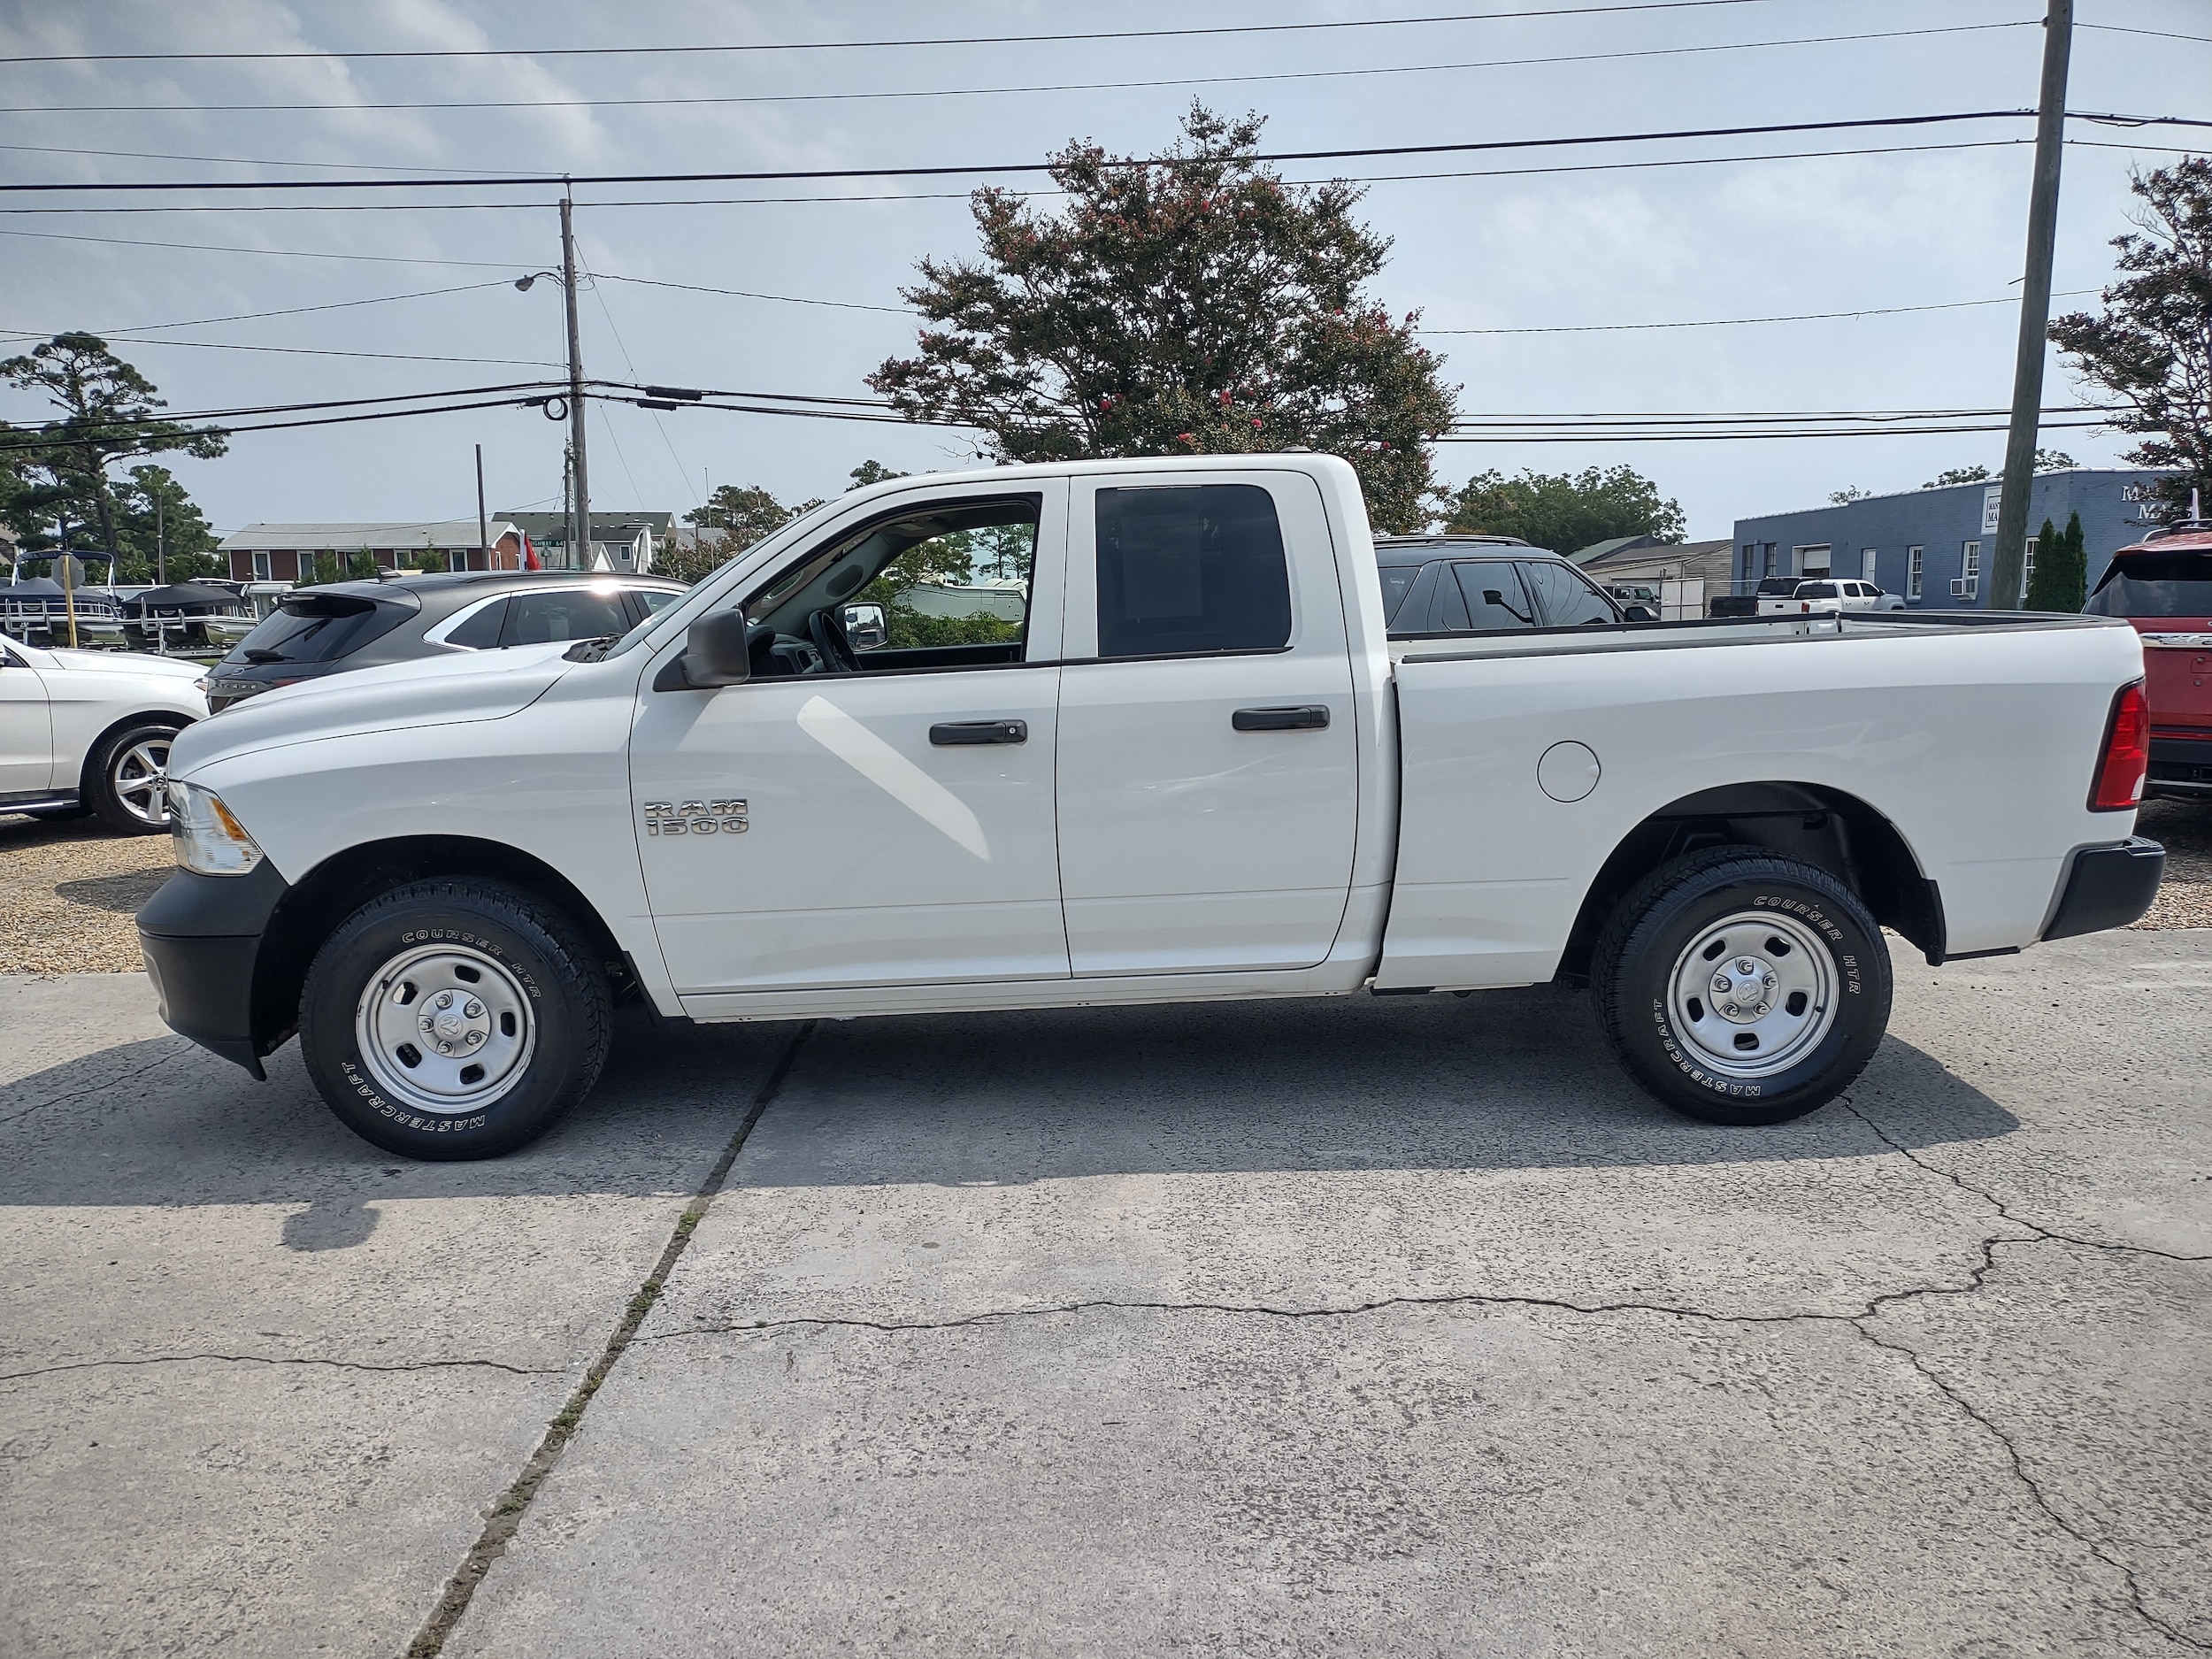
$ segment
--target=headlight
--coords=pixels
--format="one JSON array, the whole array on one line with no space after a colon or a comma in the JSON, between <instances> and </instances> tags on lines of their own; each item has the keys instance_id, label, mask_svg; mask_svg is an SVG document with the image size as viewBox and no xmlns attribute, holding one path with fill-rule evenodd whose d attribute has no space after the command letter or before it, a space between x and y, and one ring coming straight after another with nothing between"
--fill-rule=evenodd
<instances>
[{"instance_id":1,"label":"headlight","mask_svg":"<svg viewBox=\"0 0 2212 1659\"><path fill-rule=\"evenodd\" d=\"M182 868L206 875L235 876L250 873L262 860L265 855L236 818L212 790L173 779L165 782L174 861Z\"/></svg>"}]
</instances>

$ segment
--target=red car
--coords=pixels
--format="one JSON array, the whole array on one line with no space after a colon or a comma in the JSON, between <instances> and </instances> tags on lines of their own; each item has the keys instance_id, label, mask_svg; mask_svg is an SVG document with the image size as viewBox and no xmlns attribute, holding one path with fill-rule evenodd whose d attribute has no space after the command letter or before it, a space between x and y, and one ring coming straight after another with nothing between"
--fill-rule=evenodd
<instances>
[{"instance_id":1,"label":"red car","mask_svg":"<svg viewBox=\"0 0 2212 1659\"><path fill-rule=\"evenodd\" d=\"M2086 612L2127 618L2143 637L2151 726L2151 757L2146 794L2212 801L2212 521L2193 518L2118 551L2084 608Z\"/></svg>"}]
</instances>

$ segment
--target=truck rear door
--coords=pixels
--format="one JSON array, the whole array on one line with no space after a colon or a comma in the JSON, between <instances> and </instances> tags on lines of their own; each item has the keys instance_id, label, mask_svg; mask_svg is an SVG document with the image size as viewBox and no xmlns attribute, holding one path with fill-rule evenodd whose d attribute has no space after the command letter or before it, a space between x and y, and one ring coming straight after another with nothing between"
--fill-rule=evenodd
<instances>
[{"instance_id":1,"label":"truck rear door","mask_svg":"<svg viewBox=\"0 0 2212 1659\"><path fill-rule=\"evenodd\" d=\"M1343 919L1356 833L1358 762L1346 624L1321 490L1302 473L1255 471L1179 479L1154 472L1074 479L1069 521L1069 580L1056 782L1060 872L1071 961L1076 977L1305 968L1325 958Z\"/></svg>"}]
</instances>

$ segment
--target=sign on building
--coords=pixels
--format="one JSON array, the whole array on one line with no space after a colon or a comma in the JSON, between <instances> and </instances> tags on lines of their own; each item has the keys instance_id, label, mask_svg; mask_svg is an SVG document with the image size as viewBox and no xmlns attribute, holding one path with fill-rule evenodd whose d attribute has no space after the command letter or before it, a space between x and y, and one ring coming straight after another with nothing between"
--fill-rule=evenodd
<instances>
[{"instance_id":1,"label":"sign on building","mask_svg":"<svg viewBox=\"0 0 2212 1659\"><path fill-rule=\"evenodd\" d=\"M1984 536L1994 536L1999 529L2002 484L1985 488L1981 530Z\"/></svg>"}]
</instances>

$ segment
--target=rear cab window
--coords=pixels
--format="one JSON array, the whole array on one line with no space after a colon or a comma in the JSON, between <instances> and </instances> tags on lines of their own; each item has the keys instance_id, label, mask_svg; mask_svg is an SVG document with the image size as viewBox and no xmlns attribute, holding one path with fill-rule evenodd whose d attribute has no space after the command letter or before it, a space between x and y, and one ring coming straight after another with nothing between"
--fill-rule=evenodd
<instances>
[{"instance_id":1,"label":"rear cab window","mask_svg":"<svg viewBox=\"0 0 2212 1659\"><path fill-rule=\"evenodd\" d=\"M2212 618L2212 552L2193 554L2137 555L2116 557L2084 608L2085 613L2120 618Z\"/></svg>"},{"instance_id":2,"label":"rear cab window","mask_svg":"<svg viewBox=\"0 0 2212 1659\"><path fill-rule=\"evenodd\" d=\"M1098 655L1101 659L1279 649L1288 645L1293 620L1288 566L1279 520L1271 492L1256 484L1222 483L1167 488L1102 488L1096 492L1095 511Z\"/></svg>"}]
</instances>

